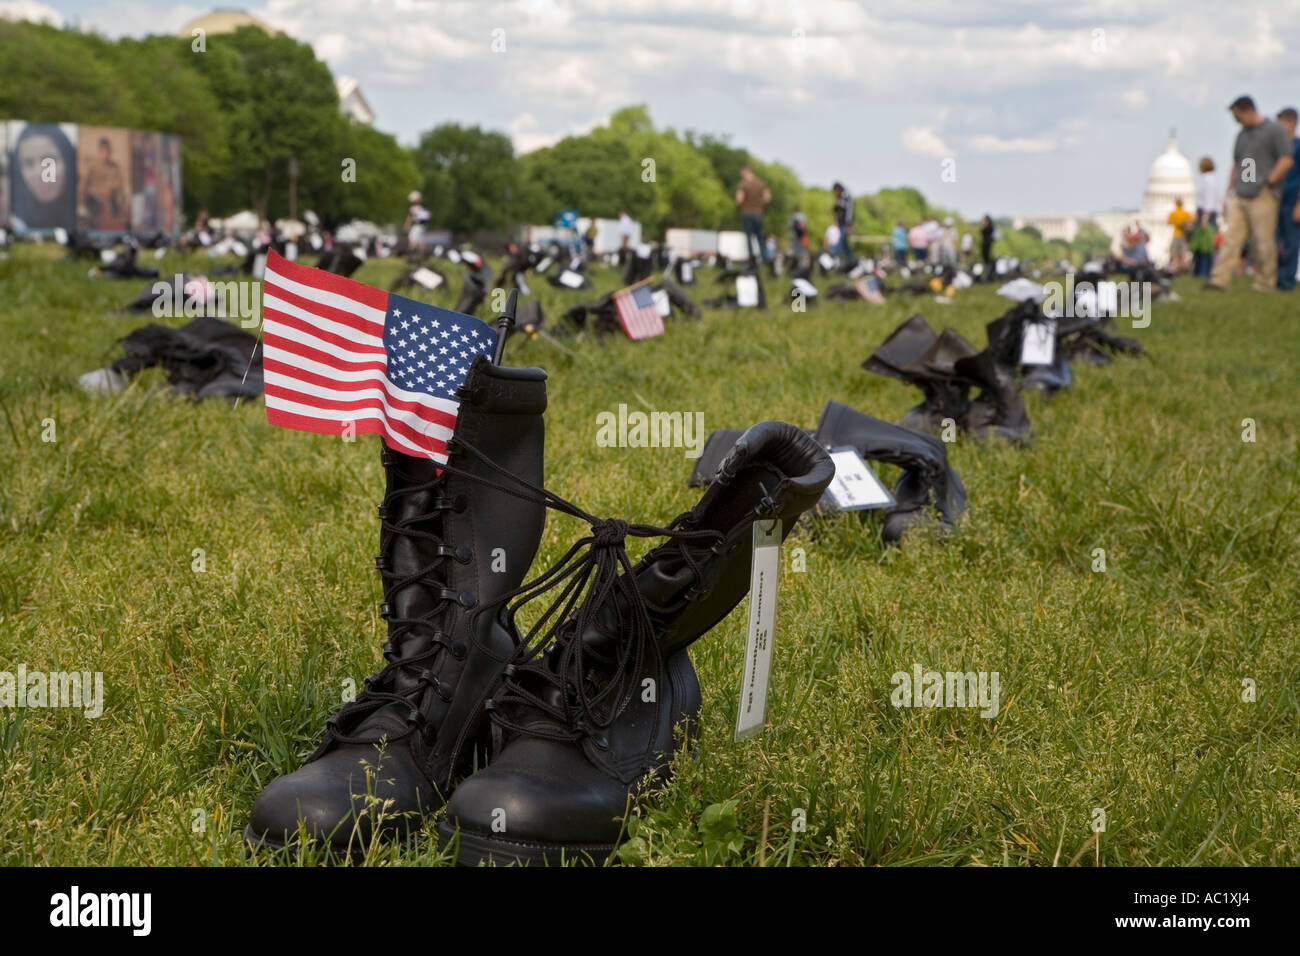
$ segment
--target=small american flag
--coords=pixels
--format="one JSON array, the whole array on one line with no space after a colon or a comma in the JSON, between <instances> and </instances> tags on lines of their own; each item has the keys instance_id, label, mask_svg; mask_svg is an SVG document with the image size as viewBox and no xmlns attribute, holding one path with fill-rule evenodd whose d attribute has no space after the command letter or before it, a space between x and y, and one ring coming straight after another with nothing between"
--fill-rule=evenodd
<instances>
[{"instance_id":1,"label":"small american flag","mask_svg":"<svg viewBox=\"0 0 1300 956\"><path fill-rule=\"evenodd\" d=\"M648 285L643 284L617 292L613 298L621 324L629 338L635 340L657 336L664 332L663 322L655 306L653 295Z\"/></svg>"},{"instance_id":2,"label":"small american flag","mask_svg":"<svg viewBox=\"0 0 1300 956\"><path fill-rule=\"evenodd\" d=\"M270 251L263 285L262 322L267 422L303 431L339 435L352 423L356 433L379 433L389 448L410 455L446 463L446 445L453 433L459 404L454 395L478 354L491 355L495 342L493 332L481 320L380 290L346 278L293 263Z\"/></svg>"}]
</instances>

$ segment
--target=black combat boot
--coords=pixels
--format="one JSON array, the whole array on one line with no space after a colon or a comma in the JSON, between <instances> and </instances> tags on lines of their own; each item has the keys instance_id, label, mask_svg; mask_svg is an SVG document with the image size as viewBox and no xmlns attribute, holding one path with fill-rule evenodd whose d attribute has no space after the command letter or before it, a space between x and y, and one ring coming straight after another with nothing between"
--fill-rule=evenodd
<instances>
[{"instance_id":1,"label":"black combat boot","mask_svg":"<svg viewBox=\"0 0 1300 956\"><path fill-rule=\"evenodd\" d=\"M567 860L601 862L615 849L630 800L650 781L665 774L674 751L683 744L673 731L691 727L701 698L686 648L728 614L748 591L753 522L780 517L784 536L803 512L815 504L834 475L830 457L799 428L768 421L748 430L728 455L698 504L663 529L593 519L593 531L555 567L526 590L524 601L563 582L563 594L524 640L485 709L493 731L489 764L460 783L438 828L443 845L455 847L461 864L526 862L552 864ZM669 536L633 567L623 548L627 534ZM591 550L575 558L583 544Z\"/></svg>"},{"instance_id":2,"label":"black combat boot","mask_svg":"<svg viewBox=\"0 0 1300 956\"><path fill-rule=\"evenodd\" d=\"M495 615L471 613L519 587L537 549L545 520L545 504L510 493L519 482L542 483L546 376L539 368L498 368L479 356L459 391L460 405L445 467L384 448L387 484L381 516L380 553L376 560L385 592L381 613L387 622L386 667L366 680L364 692L330 718L322 743L301 769L271 783L255 801L246 835L250 842L278 847L293 839L300 828L338 852L362 853L373 835L410 834L426 815L442 806L452 778L468 769L452 759L472 760L474 742L464 746L469 718L515 649L516 638ZM366 801L367 792L390 804L377 821L378 805Z\"/></svg>"},{"instance_id":3,"label":"black combat boot","mask_svg":"<svg viewBox=\"0 0 1300 956\"><path fill-rule=\"evenodd\" d=\"M857 449L864 459L897 465L903 470L893 490L895 504L885 512L881 538L887 543L895 543L932 508L936 513L943 528L949 529L965 509L966 493L958 476L949 465L944 443L934 436L872 418L836 401L829 401L823 412L815 436L824 447L831 448L848 445Z\"/></svg>"},{"instance_id":4,"label":"black combat boot","mask_svg":"<svg viewBox=\"0 0 1300 956\"><path fill-rule=\"evenodd\" d=\"M980 440L994 434L1019 445L1030 439L1030 425L1023 401L1018 392L1014 366L998 361L990 348L976 355L959 360L955 365L958 374L981 390L971 402L963 424L972 436Z\"/></svg>"},{"instance_id":5,"label":"black combat boot","mask_svg":"<svg viewBox=\"0 0 1300 956\"><path fill-rule=\"evenodd\" d=\"M861 366L867 370L912 384L923 392L923 401L903 415L900 422L904 427L932 431L943 429L945 420L962 423L969 405L968 386L954 371L954 364L958 359L975 354L975 348L954 330L948 329L937 336L922 316L918 313L896 328Z\"/></svg>"}]
</instances>

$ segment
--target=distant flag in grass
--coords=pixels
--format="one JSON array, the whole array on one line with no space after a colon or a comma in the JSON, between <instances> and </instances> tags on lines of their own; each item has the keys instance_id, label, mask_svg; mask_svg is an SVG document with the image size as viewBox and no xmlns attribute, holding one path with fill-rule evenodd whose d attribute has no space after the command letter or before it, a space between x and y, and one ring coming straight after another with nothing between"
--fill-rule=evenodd
<instances>
[{"instance_id":1,"label":"distant flag in grass","mask_svg":"<svg viewBox=\"0 0 1300 956\"><path fill-rule=\"evenodd\" d=\"M613 300L620 322L629 338L635 340L658 336L664 332L663 321L655 305L652 292L648 285L642 284L615 293Z\"/></svg>"},{"instance_id":2,"label":"distant flag in grass","mask_svg":"<svg viewBox=\"0 0 1300 956\"><path fill-rule=\"evenodd\" d=\"M270 251L263 282L262 323L267 420L271 424L311 432L340 435L351 425L356 433L379 433L390 449L443 463L447 460L446 446L454 430L459 403L455 395L477 355L491 356L496 341L490 328L481 320L367 286L353 280L293 263Z\"/></svg>"}]
</instances>

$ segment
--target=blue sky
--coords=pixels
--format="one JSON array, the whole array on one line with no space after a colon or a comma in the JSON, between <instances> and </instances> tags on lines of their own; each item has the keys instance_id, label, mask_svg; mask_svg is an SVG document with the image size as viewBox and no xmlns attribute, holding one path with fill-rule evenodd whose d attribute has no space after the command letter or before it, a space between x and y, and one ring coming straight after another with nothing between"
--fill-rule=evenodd
<instances>
[{"instance_id":1,"label":"blue sky","mask_svg":"<svg viewBox=\"0 0 1300 956\"><path fill-rule=\"evenodd\" d=\"M519 2L396 0L273 0L243 6L250 14L311 44L337 75L354 75L377 115L376 125L412 143L421 131L450 120L509 132L521 152L592 127L624 104L647 103L657 125L727 134L760 157L785 161L808 183L846 182L855 192L904 183L965 214L1101 210L1137 207L1149 167L1175 126L1183 154L1227 159L1235 129L1225 105L1241 92L1251 92L1269 113L1300 101L1300 3L1276 0L1029 3L1006 0L919 0L869 4L830 0L523 0ZM134 0L0 0L0 13L46 13L111 36L174 31L212 6ZM955 160L955 181L941 177L947 159Z\"/></svg>"}]
</instances>

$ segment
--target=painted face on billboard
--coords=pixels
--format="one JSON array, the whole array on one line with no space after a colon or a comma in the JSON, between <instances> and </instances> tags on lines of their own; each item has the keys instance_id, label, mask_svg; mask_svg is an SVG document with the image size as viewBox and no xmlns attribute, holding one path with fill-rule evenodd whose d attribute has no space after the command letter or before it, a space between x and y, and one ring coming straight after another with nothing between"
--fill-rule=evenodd
<instances>
[{"instance_id":1,"label":"painted face on billboard","mask_svg":"<svg viewBox=\"0 0 1300 956\"><path fill-rule=\"evenodd\" d=\"M51 133L36 132L31 135L24 135L18 144L15 159L22 181L31 195L40 203L51 203L57 201L71 186L65 158Z\"/></svg>"}]
</instances>

